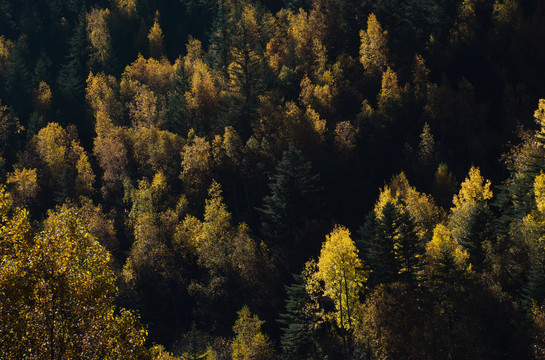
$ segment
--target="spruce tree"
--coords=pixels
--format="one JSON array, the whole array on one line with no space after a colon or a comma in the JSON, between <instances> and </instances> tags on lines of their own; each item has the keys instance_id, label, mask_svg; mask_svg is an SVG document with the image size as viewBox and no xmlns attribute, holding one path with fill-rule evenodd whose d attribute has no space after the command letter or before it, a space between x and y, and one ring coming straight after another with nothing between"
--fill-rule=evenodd
<instances>
[{"instance_id":1,"label":"spruce tree","mask_svg":"<svg viewBox=\"0 0 545 360\"><path fill-rule=\"evenodd\" d=\"M374 220L371 233L367 232L366 234L360 231L361 235L368 236L368 238L363 240L366 245L363 251L366 252L366 257L371 270L371 274L369 280L370 284L375 285L392 282L396 281L396 276L399 270L399 266L396 261L394 249L397 233L397 219L398 215L395 206L392 202L388 202L383 208L381 216ZM369 223L365 228L370 229Z\"/></svg>"},{"instance_id":2,"label":"spruce tree","mask_svg":"<svg viewBox=\"0 0 545 360\"><path fill-rule=\"evenodd\" d=\"M57 102L60 106L59 112L67 123L76 119L81 119L81 115L84 111L85 100L84 93L85 80L87 75L86 62L87 53L86 26L85 13L80 15L78 23L74 27L74 32L68 43L69 51L66 59L66 63L62 65L57 78L57 90L56 92L59 96L59 101ZM78 131L84 139L91 135L90 123L84 122L74 122L78 127Z\"/></svg>"},{"instance_id":3,"label":"spruce tree","mask_svg":"<svg viewBox=\"0 0 545 360\"><path fill-rule=\"evenodd\" d=\"M302 359L311 356L315 359L319 359L323 358L322 351L318 341L318 335L315 328L316 318L305 309L308 301L308 295L306 289L306 283L304 274L293 274L294 282L285 287L287 296L285 312L280 314L280 318L278 321L282 326L281 348L286 359Z\"/></svg>"},{"instance_id":4,"label":"spruce tree","mask_svg":"<svg viewBox=\"0 0 545 360\"><path fill-rule=\"evenodd\" d=\"M184 66L180 66L179 70L176 73L173 80L167 97L168 105L168 121L166 125L166 129L177 134L186 135L190 128L198 128L192 124L188 124L187 103L185 95L190 86L190 80L188 75L185 70Z\"/></svg>"},{"instance_id":5,"label":"spruce tree","mask_svg":"<svg viewBox=\"0 0 545 360\"><path fill-rule=\"evenodd\" d=\"M2 96L17 114L21 120L25 119L29 114L32 107L30 102L31 94L30 90L33 86L32 81L32 76L29 64L30 56L29 47L26 39L22 36L16 41L9 58L7 67L4 75L5 81L5 85Z\"/></svg>"},{"instance_id":6,"label":"spruce tree","mask_svg":"<svg viewBox=\"0 0 545 360\"><path fill-rule=\"evenodd\" d=\"M304 224L312 215L315 210L315 201L320 189L318 184L319 176L314 174L310 162L305 161L301 153L291 144L284 154L276 169L276 174L269 185L270 195L265 196L263 200L263 206L257 210L261 213L261 234L265 241L274 249L278 250L282 249L282 253L292 254L287 256L286 263L297 266L291 260L301 250L300 258L304 261L309 258L303 254L309 251L300 242L295 231Z\"/></svg>"},{"instance_id":7,"label":"spruce tree","mask_svg":"<svg viewBox=\"0 0 545 360\"><path fill-rule=\"evenodd\" d=\"M373 211L368 215L364 224L359 230L357 243L365 263L369 265L371 272L369 282L370 286L400 281L416 287L417 276L422 267L422 258L425 251L424 246L416 231L416 226L408 213L400 211L393 202L388 201L381 210L380 216L376 216Z\"/></svg>"}]
</instances>

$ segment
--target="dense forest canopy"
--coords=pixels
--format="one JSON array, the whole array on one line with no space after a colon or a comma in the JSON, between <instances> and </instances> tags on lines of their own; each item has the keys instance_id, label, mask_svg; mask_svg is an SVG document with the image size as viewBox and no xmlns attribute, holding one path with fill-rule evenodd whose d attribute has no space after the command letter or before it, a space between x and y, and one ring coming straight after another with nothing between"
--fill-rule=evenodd
<instances>
[{"instance_id":1,"label":"dense forest canopy","mask_svg":"<svg viewBox=\"0 0 545 360\"><path fill-rule=\"evenodd\" d=\"M111 0L0 0L0 359L545 359L545 46L545 2L531 0Z\"/></svg>"}]
</instances>

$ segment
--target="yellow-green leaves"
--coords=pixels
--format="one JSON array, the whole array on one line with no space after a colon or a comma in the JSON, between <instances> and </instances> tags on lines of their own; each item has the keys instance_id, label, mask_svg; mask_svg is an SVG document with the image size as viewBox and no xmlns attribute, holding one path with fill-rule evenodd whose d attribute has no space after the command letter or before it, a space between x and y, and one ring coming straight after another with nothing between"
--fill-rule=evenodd
<instances>
[{"instance_id":1,"label":"yellow-green leaves","mask_svg":"<svg viewBox=\"0 0 545 360\"><path fill-rule=\"evenodd\" d=\"M536 204L538 209L541 213L545 213L545 175L542 171L541 174L537 176L534 180L534 191Z\"/></svg>"},{"instance_id":2,"label":"yellow-green leaves","mask_svg":"<svg viewBox=\"0 0 545 360\"><path fill-rule=\"evenodd\" d=\"M437 266L447 266L447 264L452 265L459 269L463 269L467 262L468 254L451 235L447 227L439 223L435 228L432 240L427 244L426 251L428 257L431 263Z\"/></svg>"},{"instance_id":3,"label":"yellow-green leaves","mask_svg":"<svg viewBox=\"0 0 545 360\"><path fill-rule=\"evenodd\" d=\"M161 28L159 24L159 14L160 13L156 12L155 21L148 34L149 47L150 55L151 56L157 59L157 58L161 57L163 50L163 34Z\"/></svg>"},{"instance_id":4,"label":"yellow-green leaves","mask_svg":"<svg viewBox=\"0 0 545 360\"><path fill-rule=\"evenodd\" d=\"M0 188L0 260L0 316L2 323L0 330L0 354L7 359L79 358L94 359L127 359L142 358L144 351L143 346L147 333L141 326L136 316L129 311L121 311L121 315L116 315L114 302L117 291L114 273L109 267L109 254L83 227L75 211L65 208L49 213L42 231L31 238L30 225L23 210L11 210L10 201L4 190Z\"/></svg>"},{"instance_id":5,"label":"yellow-green leaves","mask_svg":"<svg viewBox=\"0 0 545 360\"><path fill-rule=\"evenodd\" d=\"M258 359L263 360L272 359L274 356L274 351L271 343L267 336L263 334L260 330L263 323L257 316L252 314L247 306L244 306L238 313L238 318L233 327L236 336L231 345L233 360L249 360Z\"/></svg>"},{"instance_id":6,"label":"yellow-green leaves","mask_svg":"<svg viewBox=\"0 0 545 360\"><path fill-rule=\"evenodd\" d=\"M339 327L345 329L350 329L355 325L356 308L359 301L359 293L362 288L366 278L362 270L362 264L358 256L358 251L354 243L350 237L350 233L348 229L342 226L336 226L330 235L326 235L326 240L323 244L318 263L318 270L313 276L318 280L323 281L324 285L324 294L329 297L334 301L336 310L335 315L335 319Z\"/></svg>"},{"instance_id":7,"label":"yellow-green leaves","mask_svg":"<svg viewBox=\"0 0 545 360\"><path fill-rule=\"evenodd\" d=\"M90 53L90 65L99 64L103 66L110 56L112 46L110 32L108 28L108 24L110 16L110 9L99 9L93 8L90 12L86 14L87 27L86 30Z\"/></svg>"},{"instance_id":8,"label":"yellow-green leaves","mask_svg":"<svg viewBox=\"0 0 545 360\"><path fill-rule=\"evenodd\" d=\"M475 167L471 167L468 176L461 185L461 188L458 194L454 196L453 201L454 206L457 208L461 207L466 204L473 204L478 201L491 199L493 195L492 191L490 189L491 184L490 180L485 180L482 176L479 169Z\"/></svg>"},{"instance_id":9,"label":"yellow-green leaves","mask_svg":"<svg viewBox=\"0 0 545 360\"><path fill-rule=\"evenodd\" d=\"M462 184L459 193L453 197L453 202L454 206L451 210L449 217L449 228L453 237L458 241L462 241L467 235L469 230L469 224L474 211L479 206L487 207L487 200L491 199L493 195L490 181L483 178L478 168L472 167L469 172L468 176Z\"/></svg>"},{"instance_id":10,"label":"yellow-green leaves","mask_svg":"<svg viewBox=\"0 0 545 360\"><path fill-rule=\"evenodd\" d=\"M379 77L382 72L388 63L387 31L383 31L382 28L375 15L371 13L368 18L367 23L367 31L361 30L360 34L361 43L360 48L360 60L366 71L373 76Z\"/></svg>"}]
</instances>

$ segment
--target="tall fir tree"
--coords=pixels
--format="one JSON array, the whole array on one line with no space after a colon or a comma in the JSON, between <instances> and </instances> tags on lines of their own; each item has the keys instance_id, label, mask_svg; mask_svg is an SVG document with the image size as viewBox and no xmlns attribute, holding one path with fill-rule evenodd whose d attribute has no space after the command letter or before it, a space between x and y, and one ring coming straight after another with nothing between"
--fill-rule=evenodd
<instances>
[{"instance_id":1,"label":"tall fir tree","mask_svg":"<svg viewBox=\"0 0 545 360\"><path fill-rule=\"evenodd\" d=\"M288 256L285 260L286 265L291 264L293 267L293 258L299 251L303 252L297 257L299 262L308 259L307 253L309 249L305 248L305 244L301 244L296 230L308 220L316 210L316 197L319 193L319 176L313 173L311 163L306 161L300 152L292 145L283 153L284 154L276 169L276 174L269 185L270 193L263 200L263 206L257 210L261 213L261 234L266 242L279 252L284 253L289 249Z\"/></svg>"},{"instance_id":2,"label":"tall fir tree","mask_svg":"<svg viewBox=\"0 0 545 360\"><path fill-rule=\"evenodd\" d=\"M280 314L280 318L278 322L282 327L281 347L284 355L287 359L301 359L310 356L314 359L323 359L324 357L320 344L316 326L317 319L315 315L309 311L309 301L306 289L306 284L305 273L293 274L293 282L285 287L287 298L285 312Z\"/></svg>"},{"instance_id":3,"label":"tall fir tree","mask_svg":"<svg viewBox=\"0 0 545 360\"><path fill-rule=\"evenodd\" d=\"M78 128L78 131L84 139L89 138L92 130L90 125L80 114L84 113L85 105L85 81L87 77L87 67L86 69L87 55L86 22L85 11L79 17L79 21L74 25L73 34L68 43L69 48L66 63L62 65L57 78L57 90L56 92L59 96L59 106L58 113L63 121L63 125L73 121ZM74 119L81 119L79 122Z\"/></svg>"}]
</instances>

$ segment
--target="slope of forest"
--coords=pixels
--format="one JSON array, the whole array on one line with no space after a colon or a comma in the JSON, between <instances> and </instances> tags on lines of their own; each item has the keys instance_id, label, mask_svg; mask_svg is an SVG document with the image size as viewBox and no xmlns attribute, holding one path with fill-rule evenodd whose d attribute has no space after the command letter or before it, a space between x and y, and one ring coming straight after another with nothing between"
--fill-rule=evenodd
<instances>
[{"instance_id":1,"label":"slope of forest","mask_svg":"<svg viewBox=\"0 0 545 360\"><path fill-rule=\"evenodd\" d=\"M534 0L269 0L0 0L0 359L545 359L545 67L545 2Z\"/></svg>"}]
</instances>

